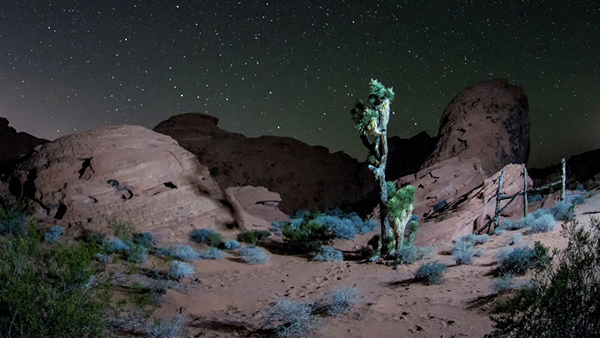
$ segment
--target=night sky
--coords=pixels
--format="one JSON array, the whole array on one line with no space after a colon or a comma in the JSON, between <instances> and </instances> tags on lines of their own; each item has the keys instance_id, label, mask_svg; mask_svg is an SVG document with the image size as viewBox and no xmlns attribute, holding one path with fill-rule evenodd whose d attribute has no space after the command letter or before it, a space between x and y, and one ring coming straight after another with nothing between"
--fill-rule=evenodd
<instances>
[{"instance_id":1,"label":"night sky","mask_svg":"<svg viewBox=\"0 0 600 338\"><path fill-rule=\"evenodd\" d=\"M532 125L530 166L542 166L557 162L560 157L600 148L600 4L599 0L519 1L406 1L280 0L254 1L82 0L78 1L2 0L0 4L0 116L6 117L15 129L49 139L99 126L115 124L136 124L151 128L175 114L196 111L218 116L221 128L251 136L267 135L290 136L313 145L324 145L332 151L343 150L362 161L367 158L349 114L356 99L367 97L369 79L376 78L396 91L388 133L406 138L424 130L436 136L441 113L454 96L472 84L499 76L523 87L529 98Z\"/></svg>"}]
</instances>

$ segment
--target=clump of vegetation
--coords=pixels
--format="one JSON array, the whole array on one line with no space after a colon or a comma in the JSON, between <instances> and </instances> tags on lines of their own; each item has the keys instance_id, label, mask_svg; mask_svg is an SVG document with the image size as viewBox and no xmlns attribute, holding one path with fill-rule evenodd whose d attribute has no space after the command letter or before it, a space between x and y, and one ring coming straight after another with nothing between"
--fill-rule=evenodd
<instances>
[{"instance_id":1,"label":"clump of vegetation","mask_svg":"<svg viewBox=\"0 0 600 338\"><path fill-rule=\"evenodd\" d=\"M0 199L0 236L5 236L13 234L18 235L24 235L27 230L27 223L26 216L24 212L25 207L23 205L13 198L6 198L4 197Z\"/></svg>"},{"instance_id":2,"label":"clump of vegetation","mask_svg":"<svg viewBox=\"0 0 600 338\"><path fill-rule=\"evenodd\" d=\"M248 264L253 265L263 264L269 261L269 257L263 249L258 247L244 247L240 249L239 248L239 252L241 260Z\"/></svg>"},{"instance_id":3,"label":"clump of vegetation","mask_svg":"<svg viewBox=\"0 0 600 338\"><path fill-rule=\"evenodd\" d=\"M138 263L143 263L147 260L148 256L148 249L144 246L140 244L131 243L129 250L127 252L127 260L131 262Z\"/></svg>"},{"instance_id":4,"label":"clump of vegetation","mask_svg":"<svg viewBox=\"0 0 600 338\"><path fill-rule=\"evenodd\" d=\"M397 263L402 264L412 264L423 259L434 251L435 251L435 247L421 247L413 245L407 246L402 246L399 250L395 252L395 259Z\"/></svg>"},{"instance_id":5,"label":"clump of vegetation","mask_svg":"<svg viewBox=\"0 0 600 338\"><path fill-rule=\"evenodd\" d=\"M206 229L194 229L190 234L190 239L195 242L202 244L206 244L212 247L218 247L223 244L224 240L221 234L212 230Z\"/></svg>"},{"instance_id":6,"label":"clump of vegetation","mask_svg":"<svg viewBox=\"0 0 600 338\"><path fill-rule=\"evenodd\" d=\"M505 293L509 291L511 291L517 288L514 278L512 274L506 274L502 276L501 276L495 280L494 284L491 287L492 291L493 291L499 294Z\"/></svg>"},{"instance_id":7,"label":"clump of vegetation","mask_svg":"<svg viewBox=\"0 0 600 338\"><path fill-rule=\"evenodd\" d=\"M134 235L133 241L136 245L137 244L141 245L146 248L149 249L154 247L156 243L156 241L153 234L149 232L144 232L142 233L138 233Z\"/></svg>"},{"instance_id":8,"label":"clump of vegetation","mask_svg":"<svg viewBox=\"0 0 600 338\"><path fill-rule=\"evenodd\" d=\"M313 315L313 305L308 303L301 303L286 299L279 299L269 310L267 317L268 324L275 323L279 325L276 328L276 335L280 338L308 337L321 328L323 322L321 318Z\"/></svg>"},{"instance_id":9,"label":"clump of vegetation","mask_svg":"<svg viewBox=\"0 0 600 338\"><path fill-rule=\"evenodd\" d=\"M387 204L388 214L391 225L388 242L389 249L385 250L393 255L404 246L411 246L414 240L418 226L418 222L412 219L413 205L415 201L415 196L416 190L413 186L409 185L397 190L391 181L387 186L389 199ZM408 238L405 239L407 225L409 229Z\"/></svg>"},{"instance_id":10,"label":"clump of vegetation","mask_svg":"<svg viewBox=\"0 0 600 338\"><path fill-rule=\"evenodd\" d=\"M136 282L133 286L130 293L130 297L133 303L139 308L143 310L148 308L153 309L160 306L162 295L166 292L166 288L158 287L152 287L146 284L147 283Z\"/></svg>"},{"instance_id":11,"label":"clump of vegetation","mask_svg":"<svg viewBox=\"0 0 600 338\"><path fill-rule=\"evenodd\" d=\"M238 241L234 240L229 240L224 243L224 249L227 250L235 250L241 247L241 245Z\"/></svg>"},{"instance_id":12,"label":"clump of vegetation","mask_svg":"<svg viewBox=\"0 0 600 338\"><path fill-rule=\"evenodd\" d=\"M201 250L198 252L199 258L203 259L212 260L220 260L224 258L227 254L224 252L216 248L212 247L206 250Z\"/></svg>"},{"instance_id":13,"label":"clump of vegetation","mask_svg":"<svg viewBox=\"0 0 600 338\"><path fill-rule=\"evenodd\" d=\"M64 232L63 228L59 226L54 226L47 229L44 235L44 238L45 242L54 243L58 243L60 239L60 237Z\"/></svg>"},{"instance_id":14,"label":"clump of vegetation","mask_svg":"<svg viewBox=\"0 0 600 338\"><path fill-rule=\"evenodd\" d=\"M174 319L170 320L156 320L150 325L146 326L145 330L147 337L152 338L172 338L180 336L180 332L183 326L185 319L185 313L179 313Z\"/></svg>"},{"instance_id":15,"label":"clump of vegetation","mask_svg":"<svg viewBox=\"0 0 600 338\"><path fill-rule=\"evenodd\" d=\"M361 297L360 293L357 288L349 287L342 287L344 288L335 289L330 295L330 297L327 312L329 315L334 317L342 314L348 311L351 307L353 305L360 301Z\"/></svg>"},{"instance_id":16,"label":"clump of vegetation","mask_svg":"<svg viewBox=\"0 0 600 338\"><path fill-rule=\"evenodd\" d=\"M38 229L36 223L31 222L24 234L17 231L5 232L0 253L0 316L0 332L8 336L51 337L103 337L107 324L107 314L111 294L103 264L95 261L97 247L78 241L65 245L49 245L43 243L44 234ZM6 215L6 211L0 206L0 214Z\"/></svg>"},{"instance_id":17,"label":"clump of vegetation","mask_svg":"<svg viewBox=\"0 0 600 338\"><path fill-rule=\"evenodd\" d=\"M523 217L519 222L520 228L529 228L527 233L534 233L553 231L556 221L550 211L546 209L539 209Z\"/></svg>"},{"instance_id":18,"label":"clump of vegetation","mask_svg":"<svg viewBox=\"0 0 600 338\"><path fill-rule=\"evenodd\" d=\"M237 235L237 239L240 243L241 242L249 243L254 246L257 245L258 242L262 241L267 238L271 235L271 232L266 230L249 230L251 231L246 231L241 233Z\"/></svg>"},{"instance_id":19,"label":"clump of vegetation","mask_svg":"<svg viewBox=\"0 0 600 338\"><path fill-rule=\"evenodd\" d=\"M420 266L417 271L415 276L415 280L422 282L428 285L435 284L441 284L443 275L446 269L446 265L436 260L432 262L426 263Z\"/></svg>"},{"instance_id":20,"label":"clump of vegetation","mask_svg":"<svg viewBox=\"0 0 600 338\"><path fill-rule=\"evenodd\" d=\"M111 220L108 225L113 231L113 235L118 238L124 241L133 241L134 236L136 232L135 226L129 222L122 222L115 220Z\"/></svg>"},{"instance_id":21,"label":"clump of vegetation","mask_svg":"<svg viewBox=\"0 0 600 338\"><path fill-rule=\"evenodd\" d=\"M191 246L187 245L173 245L175 246L164 247L160 247L156 248L155 254L160 257L172 258L175 259L187 262L193 261L199 259L199 254Z\"/></svg>"},{"instance_id":22,"label":"clump of vegetation","mask_svg":"<svg viewBox=\"0 0 600 338\"><path fill-rule=\"evenodd\" d=\"M521 247L515 248L508 252L501 254L498 270L500 277L507 274L516 275L523 275L530 269L534 269L543 268L550 260L548 248L544 246L537 240L533 248L527 247Z\"/></svg>"},{"instance_id":23,"label":"clump of vegetation","mask_svg":"<svg viewBox=\"0 0 600 338\"><path fill-rule=\"evenodd\" d=\"M522 224L520 222L516 222L512 220L508 219L504 219L495 230L494 234L498 235L503 233L508 230L512 231L514 230L518 230L522 228Z\"/></svg>"},{"instance_id":24,"label":"clump of vegetation","mask_svg":"<svg viewBox=\"0 0 600 338\"><path fill-rule=\"evenodd\" d=\"M313 259L313 260L318 261L343 261L344 257L342 251L341 251L330 246L322 246L317 253Z\"/></svg>"},{"instance_id":25,"label":"clump of vegetation","mask_svg":"<svg viewBox=\"0 0 600 338\"><path fill-rule=\"evenodd\" d=\"M318 251L322 245L328 245L331 241L333 237L328 227L316 219L317 215L312 214L304 217L299 223L294 222L286 224L283 229L284 242L288 251L293 254L300 254Z\"/></svg>"},{"instance_id":26,"label":"clump of vegetation","mask_svg":"<svg viewBox=\"0 0 600 338\"><path fill-rule=\"evenodd\" d=\"M480 235L470 234L460 238L460 239L456 241L451 251L452 256L457 264L463 264L468 265L472 264L474 257L480 257L484 250L475 248L476 245L487 243L489 240L489 235Z\"/></svg>"},{"instance_id":27,"label":"clump of vegetation","mask_svg":"<svg viewBox=\"0 0 600 338\"><path fill-rule=\"evenodd\" d=\"M167 274L167 276L171 279L173 279L179 281L184 278L193 276L195 272L193 267L189 265L186 263L179 261L172 261L171 264L170 268Z\"/></svg>"},{"instance_id":28,"label":"clump of vegetation","mask_svg":"<svg viewBox=\"0 0 600 338\"><path fill-rule=\"evenodd\" d=\"M544 264L531 282L518 290L513 296L499 301L492 310L491 318L494 323L494 330L488 337L492 338L499 337L598 337L600 330L600 309L597 303L600 296L600 220L593 218L591 224L591 232L578 225L576 220L570 221L564 226L563 234L568 240L567 246L563 251L553 250L552 257L556 264Z\"/></svg>"},{"instance_id":29,"label":"clump of vegetation","mask_svg":"<svg viewBox=\"0 0 600 338\"><path fill-rule=\"evenodd\" d=\"M569 199L564 201L560 201L556 203L556 204L550 211L552 215L556 220L565 221L570 221L574 219L575 215L575 211L574 210L575 206Z\"/></svg>"}]
</instances>

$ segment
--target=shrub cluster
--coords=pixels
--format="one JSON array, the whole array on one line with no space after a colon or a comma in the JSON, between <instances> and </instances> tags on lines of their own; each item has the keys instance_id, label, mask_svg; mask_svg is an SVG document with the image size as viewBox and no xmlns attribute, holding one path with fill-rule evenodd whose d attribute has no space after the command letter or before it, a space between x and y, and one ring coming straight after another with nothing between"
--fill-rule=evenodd
<instances>
[{"instance_id":1,"label":"shrub cluster","mask_svg":"<svg viewBox=\"0 0 600 338\"><path fill-rule=\"evenodd\" d=\"M224 241L223 236L219 233L212 230L206 229L196 229L190 232L190 239L195 242L202 244L206 244L212 247L218 247L222 245Z\"/></svg>"},{"instance_id":2,"label":"shrub cluster","mask_svg":"<svg viewBox=\"0 0 600 338\"><path fill-rule=\"evenodd\" d=\"M60 238L60 237L64 232L63 228L59 226L55 226L48 228L45 233L44 238L45 242L54 243L58 243Z\"/></svg>"},{"instance_id":3,"label":"shrub cluster","mask_svg":"<svg viewBox=\"0 0 600 338\"><path fill-rule=\"evenodd\" d=\"M130 240L125 241L118 237L111 240L105 241L102 246L102 253L108 255L116 253L122 255L129 261L137 263L142 263L146 261L148 256L148 249L141 244L137 244Z\"/></svg>"},{"instance_id":4,"label":"shrub cluster","mask_svg":"<svg viewBox=\"0 0 600 338\"><path fill-rule=\"evenodd\" d=\"M160 247L156 249L156 255L159 256L172 258L183 261L188 262L196 260L199 258L199 254L192 247L188 245L173 245L175 246L164 247Z\"/></svg>"},{"instance_id":5,"label":"shrub cluster","mask_svg":"<svg viewBox=\"0 0 600 338\"><path fill-rule=\"evenodd\" d=\"M330 294L329 305L328 303L327 313L333 317L338 316L348 311L351 306L359 302L361 298L360 292L356 288L350 287L344 287L342 288L336 289Z\"/></svg>"},{"instance_id":6,"label":"shrub cluster","mask_svg":"<svg viewBox=\"0 0 600 338\"><path fill-rule=\"evenodd\" d=\"M246 263L252 265L264 264L269 261L269 257L266 252L262 248L256 247L243 247L239 249L240 258Z\"/></svg>"},{"instance_id":7,"label":"shrub cluster","mask_svg":"<svg viewBox=\"0 0 600 338\"><path fill-rule=\"evenodd\" d=\"M456 241L451 251L453 258L457 264L463 264L468 265L472 264L474 257L480 257L484 250L475 248L476 245L487 243L489 240L489 235L480 235L470 234L460 238L460 239Z\"/></svg>"},{"instance_id":8,"label":"shrub cluster","mask_svg":"<svg viewBox=\"0 0 600 338\"><path fill-rule=\"evenodd\" d=\"M206 250L200 250L198 253L199 258L203 259L214 260L220 260L224 258L227 254L224 252L216 248L212 247Z\"/></svg>"},{"instance_id":9,"label":"shrub cluster","mask_svg":"<svg viewBox=\"0 0 600 338\"><path fill-rule=\"evenodd\" d=\"M405 245L401 247L394 253L397 263L402 264L412 264L424 258L430 254L435 251L435 247L421 247L413 245Z\"/></svg>"},{"instance_id":10,"label":"shrub cluster","mask_svg":"<svg viewBox=\"0 0 600 338\"><path fill-rule=\"evenodd\" d=\"M527 247L521 247L515 248L507 252L505 251L500 253L500 258L498 271L500 276L508 274L515 275L523 275L530 269L539 268L543 268L550 260L548 249L539 242L537 240L533 248Z\"/></svg>"},{"instance_id":11,"label":"shrub cluster","mask_svg":"<svg viewBox=\"0 0 600 338\"><path fill-rule=\"evenodd\" d=\"M546 232L553 231L556 223L556 221L550 210L544 209L539 209L523 217L519 222L521 228L528 228L527 233L533 233Z\"/></svg>"},{"instance_id":12,"label":"shrub cluster","mask_svg":"<svg viewBox=\"0 0 600 338\"><path fill-rule=\"evenodd\" d=\"M317 253L313 259L313 260L318 261L343 261L344 257L342 251L341 251L330 246L322 246Z\"/></svg>"},{"instance_id":13,"label":"shrub cluster","mask_svg":"<svg viewBox=\"0 0 600 338\"><path fill-rule=\"evenodd\" d=\"M249 231L243 232L237 235L237 239L239 242L243 242L248 243L254 246L259 242L267 238L271 235L271 232L266 230L251 230Z\"/></svg>"},{"instance_id":14,"label":"shrub cluster","mask_svg":"<svg viewBox=\"0 0 600 338\"><path fill-rule=\"evenodd\" d=\"M224 249L227 250L235 250L241 247L241 245L238 241L234 240L229 240L224 243Z\"/></svg>"},{"instance_id":15,"label":"shrub cluster","mask_svg":"<svg viewBox=\"0 0 600 338\"><path fill-rule=\"evenodd\" d=\"M446 269L446 265L436 260L432 262L426 263L420 266L417 271L415 276L415 280L422 282L428 285L435 284L441 284L443 275Z\"/></svg>"},{"instance_id":16,"label":"shrub cluster","mask_svg":"<svg viewBox=\"0 0 600 338\"><path fill-rule=\"evenodd\" d=\"M167 276L171 279L178 280L179 282L182 278L189 277L193 275L194 275L194 268L186 263L179 261L172 261L171 264L170 268L167 274Z\"/></svg>"},{"instance_id":17,"label":"shrub cluster","mask_svg":"<svg viewBox=\"0 0 600 338\"><path fill-rule=\"evenodd\" d=\"M300 221L286 224L283 229L284 243L286 244L286 248L290 253L299 254L313 252L317 251L322 245L326 245L330 243L333 237L328 227L311 216L307 216Z\"/></svg>"},{"instance_id":18,"label":"shrub cluster","mask_svg":"<svg viewBox=\"0 0 600 338\"><path fill-rule=\"evenodd\" d=\"M487 336L491 338L502 337L600 337L600 309L597 304L600 296L600 220L593 218L590 232L578 225L576 220L568 222L563 233L569 242L563 251L554 250L552 257L556 264L546 264L530 283L522 287L511 297L503 299L496 304L492 310L491 318L494 323L494 331Z\"/></svg>"},{"instance_id":19,"label":"shrub cluster","mask_svg":"<svg viewBox=\"0 0 600 338\"><path fill-rule=\"evenodd\" d=\"M0 316L0 335L15 336L44 337L104 337L104 332L107 325L107 314L111 293L104 270L104 265L94 260L97 252L96 246L77 241L66 245L49 245L43 243L44 234L38 229L36 223L31 223L24 234L12 232L2 239L0 254Z\"/></svg>"}]
</instances>

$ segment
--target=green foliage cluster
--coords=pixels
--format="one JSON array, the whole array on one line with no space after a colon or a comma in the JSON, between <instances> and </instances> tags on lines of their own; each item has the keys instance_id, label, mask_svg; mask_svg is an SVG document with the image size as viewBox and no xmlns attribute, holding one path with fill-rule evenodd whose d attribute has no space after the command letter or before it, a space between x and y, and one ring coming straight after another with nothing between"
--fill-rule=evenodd
<instances>
[{"instance_id":1,"label":"green foliage cluster","mask_svg":"<svg viewBox=\"0 0 600 338\"><path fill-rule=\"evenodd\" d=\"M332 241L333 237L328 227L323 224L316 219L317 214L313 214L304 217L300 223L286 224L283 229L284 242L286 245L286 249L289 253L296 254L301 254L319 251L320 246L327 245Z\"/></svg>"},{"instance_id":2,"label":"green foliage cluster","mask_svg":"<svg viewBox=\"0 0 600 338\"><path fill-rule=\"evenodd\" d=\"M563 251L553 250L552 257L556 264L544 264L531 282L518 290L513 296L498 302L493 309L491 318L494 322L494 331L487 336L491 338L502 337L600 337L600 308L597 303L600 298L600 220L592 218L590 231L586 230L574 220L567 223L564 227L563 235L569 240L567 246Z\"/></svg>"},{"instance_id":3,"label":"green foliage cluster","mask_svg":"<svg viewBox=\"0 0 600 338\"><path fill-rule=\"evenodd\" d=\"M105 280L104 267L94 259L98 251L98 247L81 242L75 242L68 245L53 245L43 243L44 235L33 221L28 227L26 233L21 235L13 233L1 239L0 264L0 332L10 337L103 337L107 322L107 313L111 293L109 285L100 281Z\"/></svg>"},{"instance_id":4,"label":"green foliage cluster","mask_svg":"<svg viewBox=\"0 0 600 338\"><path fill-rule=\"evenodd\" d=\"M271 232L266 230L249 230L251 231L246 231L241 233L237 235L237 239L240 243L241 242L249 243L254 246L259 242L267 238L271 235Z\"/></svg>"},{"instance_id":5,"label":"green foliage cluster","mask_svg":"<svg viewBox=\"0 0 600 338\"><path fill-rule=\"evenodd\" d=\"M212 230L206 229L194 229L190 234L190 239L195 242L202 244L206 244L212 247L218 247L223 245L224 241L223 236L219 233Z\"/></svg>"}]
</instances>

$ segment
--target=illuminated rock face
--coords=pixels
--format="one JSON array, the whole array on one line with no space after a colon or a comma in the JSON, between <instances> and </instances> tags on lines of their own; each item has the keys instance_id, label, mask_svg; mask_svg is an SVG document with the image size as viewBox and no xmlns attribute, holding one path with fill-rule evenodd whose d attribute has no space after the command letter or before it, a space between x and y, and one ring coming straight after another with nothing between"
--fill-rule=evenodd
<instances>
[{"instance_id":1,"label":"illuminated rock face","mask_svg":"<svg viewBox=\"0 0 600 338\"><path fill-rule=\"evenodd\" d=\"M425 168L449 158L456 157L463 159L477 158L481 161L481 165L486 174L492 175L506 165L513 163L519 164L527 162L530 148L530 123L527 97L521 87L515 86L502 79L493 79L468 88L457 96L453 100L446 108L440 120L439 138L436 149L426 161L421 168Z\"/></svg>"},{"instance_id":2,"label":"illuminated rock face","mask_svg":"<svg viewBox=\"0 0 600 338\"><path fill-rule=\"evenodd\" d=\"M215 180L211 178L207 167L198 162L196 156L179 146L176 141L169 137L139 126L121 125L94 129L86 132L69 135L37 147L29 159L17 166L10 183L11 192L25 196L36 201L40 207L36 216L42 222L64 226L75 230L82 229L109 232L105 227L110 220L131 222L140 231L151 231L163 242L186 238L193 228L225 229L235 222L232 211L224 202L226 197Z\"/></svg>"}]
</instances>

